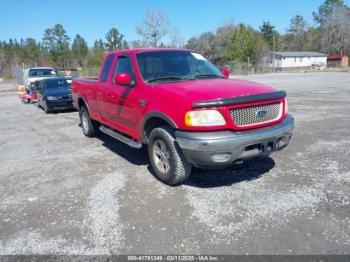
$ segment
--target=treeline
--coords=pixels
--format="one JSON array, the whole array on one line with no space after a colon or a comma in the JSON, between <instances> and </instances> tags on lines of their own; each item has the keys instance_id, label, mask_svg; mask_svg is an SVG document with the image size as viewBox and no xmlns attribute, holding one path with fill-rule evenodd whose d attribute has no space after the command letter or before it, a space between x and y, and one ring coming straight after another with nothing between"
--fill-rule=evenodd
<instances>
[{"instance_id":1,"label":"treeline","mask_svg":"<svg viewBox=\"0 0 350 262\"><path fill-rule=\"evenodd\" d=\"M330 55L339 54L350 54L350 8L341 0L325 0L324 2L313 15L315 25L309 25L302 15L297 15L290 20L289 26L284 35L276 31L275 26L269 22L265 22L256 30L248 25L242 24L235 25L229 24L219 27L215 32L206 32L197 37L193 37L187 42L187 47L193 49L198 50L202 52L213 61L219 64L223 64L233 61L240 63L247 63L256 67L263 62L262 59L267 52L274 51L313 51L322 52Z\"/></svg>"},{"instance_id":2,"label":"treeline","mask_svg":"<svg viewBox=\"0 0 350 262\"><path fill-rule=\"evenodd\" d=\"M89 47L86 41L81 35L77 34L71 42L62 25L58 24L53 27L46 29L41 42L39 42L32 38L22 39L18 42L15 38L8 41L0 42L0 75L8 76L12 73L13 66L25 64L25 66L48 66L70 68L95 67L99 67L102 59L106 51L128 48L128 43L124 40L124 36L115 28L110 29L107 33L104 41L101 39L95 41L92 47Z\"/></svg>"},{"instance_id":3,"label":"treeline","mask_svg":"<svg viewBox=\"0 0 350 262\"><path fill-rule=\"evenodd\" d=\"M44 66L88 68L98 68L106 51L139 47L185 47L199 51L219 65L234 63L246 64L252 67L262 66L264 54L271 51L317 51L332 55L337 54L350 54L350 8L341 0L326 0L313 15L315 25L310 25L300 14L291 19L289 27L284 34L280 34L270 22L266 21L257 29L243 23L239 24L229 23L219 27L215 32L205 32L196 37L192 37L185 44L179 30L175 28L169 28L169 21L164 13L159 10L150 10L146 15L143 22L135 28L140 39L127 42L123 34L115 28L111 28L106 34L104 38L98 39L90 47L82 36L78 34L71 40L62 25L58 24L45 30L41 42L31 38L16 40L0 41L0 77L10 77L13 67L17 65L34 66ZM163 43L164 36L168 36L169 42Z\"/></svg>"}]
</instances>

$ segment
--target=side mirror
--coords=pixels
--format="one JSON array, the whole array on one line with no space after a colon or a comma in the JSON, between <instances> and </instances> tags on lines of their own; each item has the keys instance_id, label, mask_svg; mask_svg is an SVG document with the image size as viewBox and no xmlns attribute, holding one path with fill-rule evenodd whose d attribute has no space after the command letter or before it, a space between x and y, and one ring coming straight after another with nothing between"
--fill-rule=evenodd
<instances>
[{"instance_id":1,"label":"side mirror","mask_svg":"<svg viewBox=\"0 0 350 262\"><path fill-rule=\"evenodd\" d=\"M114 80L116 84L124 86L128 86L132 84L131 77L128 73L118 73L117 75L116 73Z\"/></svg>"},{"instance_id":2,"label":"side mirror","mask_svg":"<svg viewBox=\"0 0 350 262\"><path fill-rule=\"evenodd\" d=\"M223 68L220 70L223 75L227 78L229 77L230 73L231 73L229 69L225 68Z\"/></svg>"}]
</instances>

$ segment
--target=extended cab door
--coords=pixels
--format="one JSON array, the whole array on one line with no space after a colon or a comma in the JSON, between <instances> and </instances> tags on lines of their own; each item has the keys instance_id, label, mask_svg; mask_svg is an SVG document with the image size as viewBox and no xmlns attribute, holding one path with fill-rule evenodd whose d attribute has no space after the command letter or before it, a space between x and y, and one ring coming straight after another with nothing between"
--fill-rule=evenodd
<instances>
[{"instance_id":1,"label":"extended cab door","mask_svg":"<svg viewBox=\"0 0 350 262\"><path fill-rule=\"evenodd\" d=\"M100 120L103 124L110 125L110 118L108 106L108 100L109 94L105 90L109 90L109 86L110 84L108 80L112 67L111 69L115 56L114 54L110 54L104 61L103 66L101 73L99 77L100 82L99 80L97 87L96 85L94 91L94 96L96 100L96 107L97 107L95 111L98 113Z\"/></svg>"},{"instance_id":2,"label":"extended cab door","mask_svg":"<svg viewBox=\"0 0 350 262\"><path fill-rule=\"evenodd\" d=\"M109 120L109 125L113 128L133 137L139 137L140 133L137 127L142 115L143 108L139 101L140 91L137 85L136 79L132 63L129 54L122 54L118 56L110 83L103 89L103 98L105 105L104 104ZM126 73L130 74L132 81L132 85L128 86L123 86L119 85L114 82L115 75L119 73Z\"/></svg>"}]
</instances>

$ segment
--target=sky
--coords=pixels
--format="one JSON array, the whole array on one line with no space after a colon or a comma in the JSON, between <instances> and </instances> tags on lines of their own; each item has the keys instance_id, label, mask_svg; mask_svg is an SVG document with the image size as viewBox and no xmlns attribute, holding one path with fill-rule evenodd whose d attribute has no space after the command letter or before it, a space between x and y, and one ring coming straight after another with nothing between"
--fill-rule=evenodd
<instances>
[{"instance_id":1,"label":"sky","mask_svg":"<svg viewBox=\"0 0 350 262\"><path fill-rule=\"evenodd\" d=\"M182 37L186 40L193 36L197 36L206 31L215 31L217 27L228 22L238 23L243 22L250 25L257 30L264 20L271 22L280 33L285 33L292 17L298 14L302 15L313 26L312 12L317 10L324 0L200 0L136 0L132 1L104 0L75 0L62 0L58 1L46 0L0 0L0 40L17 39L31 37L41 41L45 29L52 27L57 23L62 24L68 35L72 40L77 33L83 36L91 46L95 39L104 38L109 28L116 27L124 36L127 41L135 40L140 38L136 33L135 27L141 23L147 11L151 9L160 9L167 15L169 22L169 28L177 28L181 33ZM349 5L350 0L343 1Z\"/></svg>"}]
</instances>

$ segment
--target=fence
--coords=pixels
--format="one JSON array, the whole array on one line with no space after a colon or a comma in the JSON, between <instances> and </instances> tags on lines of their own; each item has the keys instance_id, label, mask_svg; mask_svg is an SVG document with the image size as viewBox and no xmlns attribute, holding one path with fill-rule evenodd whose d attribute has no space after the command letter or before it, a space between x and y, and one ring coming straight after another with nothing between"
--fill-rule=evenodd
<instances>
[{"instance_id":1,"label":"fence","mask_svg":"<svg viewBox=\"0 0 350 262\"><path fill-rule=\"evenodd\" d=\"M17 65L11 67L11 74L12 78L14 78L16 82L15 81L16 86L19 85L23 84L24 82L24 70L26 70L21 67Z\"/></svg>"},{"instance_id":2,"label":"fence","mask_svg":"<svg viewBox=\"0 0 350 262\"><path fill-rule=\"evenodd\" d=\"M87 67L83 68L79 68L78 70L80 78L81 77L97 77L99 73L100 69L101 68L92 68Z\"/></svg>"}]
</instances>

